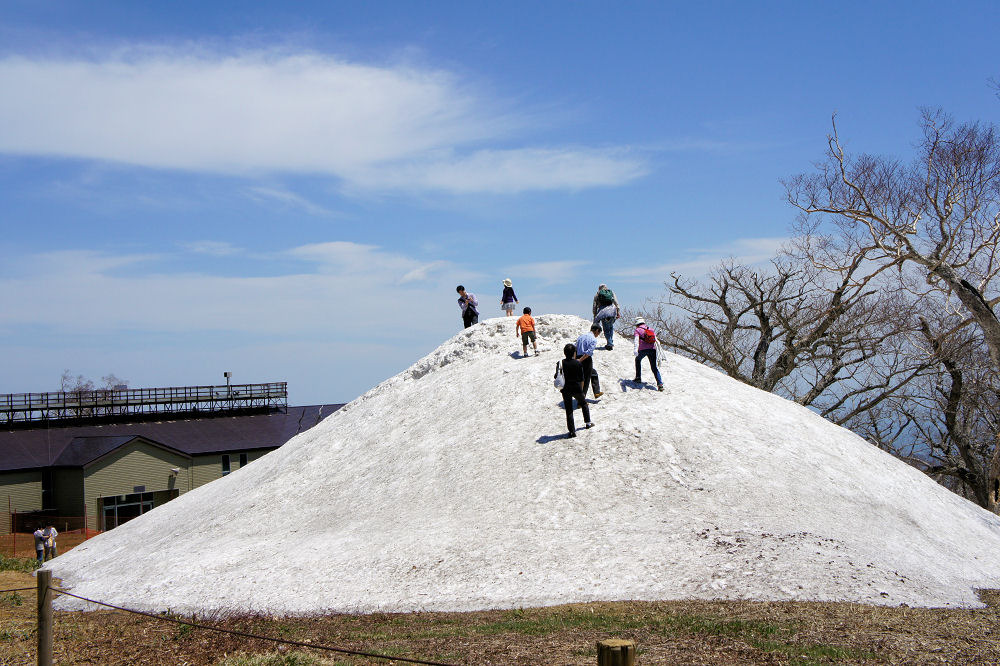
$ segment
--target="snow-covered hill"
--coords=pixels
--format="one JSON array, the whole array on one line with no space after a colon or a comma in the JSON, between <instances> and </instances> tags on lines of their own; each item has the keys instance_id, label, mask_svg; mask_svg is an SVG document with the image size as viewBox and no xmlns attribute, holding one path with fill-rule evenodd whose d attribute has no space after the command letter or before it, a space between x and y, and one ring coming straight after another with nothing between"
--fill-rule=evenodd
<instances>
[{"instance_id":1,"label":"snow-covered hill","mask_svg":"<svg viewBox=\"0 0 1000 666\"><path fill-rule=\"evenodd\" d=\"M294 613L485 609L597 600L704 598L847 601L928 606L978 606L974 588L1000 588L1000 519L951 493L908 466L791 402L737 382L692 361L669 354L661 368L667 390L658 393L646 365L643 387L635 386L631 343L595 355L605 395L590 406L595 427L566 440L564 417L551 377L563 345L588 329L588 321L564 314L538 316L542 355L521 359L512 318L488 320L457 335L406 371L386 381L265 458L85 543L48 565L78 594L136 608L197 612L226 609ZM79 607L65 596L61 607Z\"/></svg>"}]
</instances>

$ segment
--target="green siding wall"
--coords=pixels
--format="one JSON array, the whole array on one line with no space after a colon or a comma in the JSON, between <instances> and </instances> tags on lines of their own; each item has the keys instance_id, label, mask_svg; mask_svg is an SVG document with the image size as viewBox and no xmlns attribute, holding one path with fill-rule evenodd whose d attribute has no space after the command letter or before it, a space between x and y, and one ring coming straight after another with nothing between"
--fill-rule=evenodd
<instances>
[{"instance_id":1,"label":"green siding wall","mask_svg":"<svg viewBox=\"0 0 1000 666\"><path fill-rule=\"evenodd\" d=\"M0 502L2 506L1 511L7 511L9 505L12 510L18 512L38 511L42 509L42 474L40 470L6 472L0 473ZM0 520L0 534L8 534L10 530L10 520Z\"/></svg>"},{"instance_id":2,"label":"green siding wall","mask_svg":"<svg viewBox=\"0 0 1000 666\"><path fill-rule=\"evenodd\" d=\"M191 461L184 456L172 453L137 439L85 469L83 476L84 493L90 525L95 528L99 528L98 501L99 497L133 494L135 486L145 486L145 492L155 492L177 489L181 494L191 489L191 475L188 470ZM180 468L180 473L176 476L171 473L171 468Z\"/></svg>"},{"instance_id":3,"label":"green siding wall","mask_svg":"<svg viewBox=\"0 0 1000 666\"><path fill-rule=\"evenodd\" d=\"M52 476L53 490L52 507L60 516L84 516L83 469L52 469Z\"/></svg>"},{"instance_id":4,"label":"green siding wall","mask_svg":"<svg viewBox=\"0 0 1000 666\"><path fill-rule=\"evenodd\" d=\"M192 468L192 487L198 487L222 477L222 456L225 454L215 453L214 454L194 456ZM235 451L229 452L231 473L237 471L239 467L240 453L246 453L248 458L248 465L275 449L254 449L256 450Z\"/></svg>"}]
</instances>

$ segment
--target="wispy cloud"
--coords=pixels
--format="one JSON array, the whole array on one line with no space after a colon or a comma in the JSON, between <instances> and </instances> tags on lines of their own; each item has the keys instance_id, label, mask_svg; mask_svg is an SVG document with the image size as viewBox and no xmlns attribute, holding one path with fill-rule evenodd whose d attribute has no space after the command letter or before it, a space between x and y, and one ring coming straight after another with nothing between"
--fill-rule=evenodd
<instances>
[{"instance_id":1,"label":"wispy cloud","mask_svg":"<svg viewBox=\"0 0 1000 666\"><path fill-rule=\"evenodd\" d=\"M352 174L351 180L359 186L373 188L424 189L441 190L460 194L475 192L505 193L538 190L583 188L621 185L645 175L648 171L644 163L624 149L528 148L508 150L480 150L466 156L450 155L379 169L367 169Z\"/></svg>"},{"instance_id":2,"label":"wispy cloud","mask_svg":"<svg viewBox=\"0 0 1000 666\"><path fill-rule=\"evenodd\" d=\"M655 265L639 266L612 271L613 275L622 280L632 282L661 282L667 279L672 272L691 277L702 275L708 272L723 260L732 257L740 261L750 264L766 261L774 256L779 249L790 240L785 237L766 237L739 239L721 246L705 248L694 248L686 250L677 261Z\"/></svg>"},{"instance_id":3,"label":"wispy cloud","mask_svg":"<svg viewBox=\"0 0 1000 666\"><path fill-rule=\"evenodd\" d=\"M224 54L188 49L138 48L89 60L6 56L0 62L0 151L13 154L57 156L109 161L160 168L236 174L313 173L331 176L347 185L369 189L429 189L459 192L504 192L620 185L646 173L645 160L623 150L580 147L509 147L511 138L534 122L530 113L511 112L504 102L492 99L448 71L406 65L371 66L320 54L265 51ZM290 193L264 188L256 193L316 212L322 210ZM490 147L503 140L505 149Z\"/></svg>"},{"instance_id":4,"label":"wispy cloud","mask_svg":"<svg viewBox=\"0 0 1000 666\"><path fill-rule=\"evenodd\" d=\"M0 277L0 291L10 295L0 313L0 327L22 325L78 333L165 332L236 331L246 335L278 335L288 339L317 336L355 336L357 327L375 326L389 316L396 321L408 321L423 329L438 321L455 306L450 294L458 277L457 269L445 261L424 261L371 246L345 242L332 242L299 247L275 254L248 256L250 262L270 262L285 266L290 258L297 262L283 274L264 277L223 276L200 272L171 272L167 269L119 274L118 268L140 264L142 257L87 251L49 253L26 257L15 269ZM352 330L344 330L344 320L349 315ZM113 293L114 299L95 296Z\"/></svg>"},{"instance_id":5,"label":"wispy cloud","mask_svg":"<svg viewBox=\"0 0 1000 666\"><path fill-rule=\"evenodd\" d=\"M204 240L180 244L182 247L192 253L214 256L230 256L242 253L243 249L227 242L221 241Z\"/></svg>"},{"instance_id":6,"label":"wispy cloud","mask_svg":"<svg viewBox=\"0 0 1000 666\"><path fill-rule=\"evenodd\" d=\"M311 201L304 197L284 188L274 187L256 186L247 189L249 196L258 201L263 201L267 200L276 202L286 207L298 209L310 215L320 217L331 217L336 216L335 212Z\"/></svg>"}]
</instances>

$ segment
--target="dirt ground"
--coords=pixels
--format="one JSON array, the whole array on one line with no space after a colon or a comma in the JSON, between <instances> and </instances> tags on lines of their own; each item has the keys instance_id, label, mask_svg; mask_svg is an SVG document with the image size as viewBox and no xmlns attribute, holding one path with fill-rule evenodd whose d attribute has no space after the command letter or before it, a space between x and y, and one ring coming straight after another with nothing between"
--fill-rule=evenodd
<instances>
[{"instance_id":1,"label":"dirt ground","mask_svg":"<svg viewBox=\"0 0 1000 666\"><path fill-rule=\"evenodd\" d=\"M988 608L971 610L889 608L840 603L700 602L625 602L574 604L548 608L482 612L345 615L306 618L236 617L195 618L197 622L314 645L330 645L350 649L455 664L596 664L596 641L606 638L626 638L637 642L637 664L869 664L1000 664L1000 592L982 592ZM55 612L55 662L59 664L96 664L118 666L145 664L210 665L386 664L402 662L351 656L217 633L118 611L81 613ZM35 592L0 592L0 665L35 664ZM0 590L35 586L33 574L0 570Z\"/></svg>"}]
</instances>

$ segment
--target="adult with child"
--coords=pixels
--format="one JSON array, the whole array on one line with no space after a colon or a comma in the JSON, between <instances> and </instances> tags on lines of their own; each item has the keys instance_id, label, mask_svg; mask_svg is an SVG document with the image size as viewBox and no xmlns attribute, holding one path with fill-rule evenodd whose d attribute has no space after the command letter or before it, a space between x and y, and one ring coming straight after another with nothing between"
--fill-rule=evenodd
<instances>
[{"instance_id":1,"label":"adult with child","mask_svg":"<svg viewBox=\"0 0 1000 666\"><path fill-rule=\"evenodd\" d=\"M58 555L56 539L58 533L55 527L49 524L43 531L45 560L50 560Z\"/></svg>"},{"instance_id":2,"label":"adult with child","mask_svg":"<svg viewBox=\"0 0 1000 666\"><path fill-rule=\"evenodd\" d=\"M459 295L458 304L461 309L464 327L468 328L477 323L478 323L478 301L474 294L466 291L464 285L457 285L456 290Z\"/></svg>"},{"instance_id":3,"label":"adult with child","mask_svg":"<svg viewBox=\"0 0 1000 666\"><path fill-rule=\"evenodd\" d=\"M657 365L657 355L655 331L646 325L643 317L636 317L635 322L634 345L635 367L635 382L641 382L641 363L643 358L648 358L652 370L657 382L658 391L664 391L664 386Z\"/></svg>"},{"instance_id":4,"label":"adult with child","mask_svg":"<svg viewBox=\"0 0 1000 666\"><path fill-rule=\"evenodd\" d=\"M592 384L595 399L604 394L600 391L598 374L593 366L593 355L597 345L597 338L601 333L601 326L595 323L591 326L590 331L578 337L575 344L576 352L576 358L581 362L584 375L582 392L585 396L589 388Z\"/></svg>"},{"instance_id":5,"label":"adult with child","mask_svg":"<svg viewBox=\"0 0 1000 666\"><path fill-rule=\"evenodd\" d=\"M508 278L503 280L504 289L503 290L501 300L501 307L505 312L505 316L513 316L514 306L519 303L512 286L512 281Z\"/></svg>"},{"instance_id":6,"label":"adult with child","mask_svg":"<svg viewBox=\"0 0 1000 666\"><path fill-rule=\"evenodd\" d=\"M535 322L532 316L530 307L523 308L523 315L517 320L515 328L515 337L519 332L522 342L522 358L527 356L527 348L528 340L531 340L536 357L539 352L537 344L535 329Z\"/></svg>"},{"instance_id":7,"label":"adult with child","mask_svg":"<svg viewBox=\"0 0 1000 666\"><path fill-rule=\"evenodd\" d=\"M589 407L584 395L584 371L582 363L577 360L577 348L571 343L564 346L564 358L561 362L565 383L561 391L564 403L568 433L568 437L572 438L576 437L576 432L573 412L574 408L573 404L574 398L579 403L585 422L585 429L593 427L590 416Z\"/></svg>"},{"instance_id":8,"label":"adult with child","mask_svg":"<svg viewBox=\"0 0 1000 666\"><path fill-rule=\"evenodd\" d=\"M620 309L615 293L604 283L600 284L593 300L593 322L602 326L605 337L607 350L613 349L614 322L620 317Z\"/></svg>"}]
</instances>

